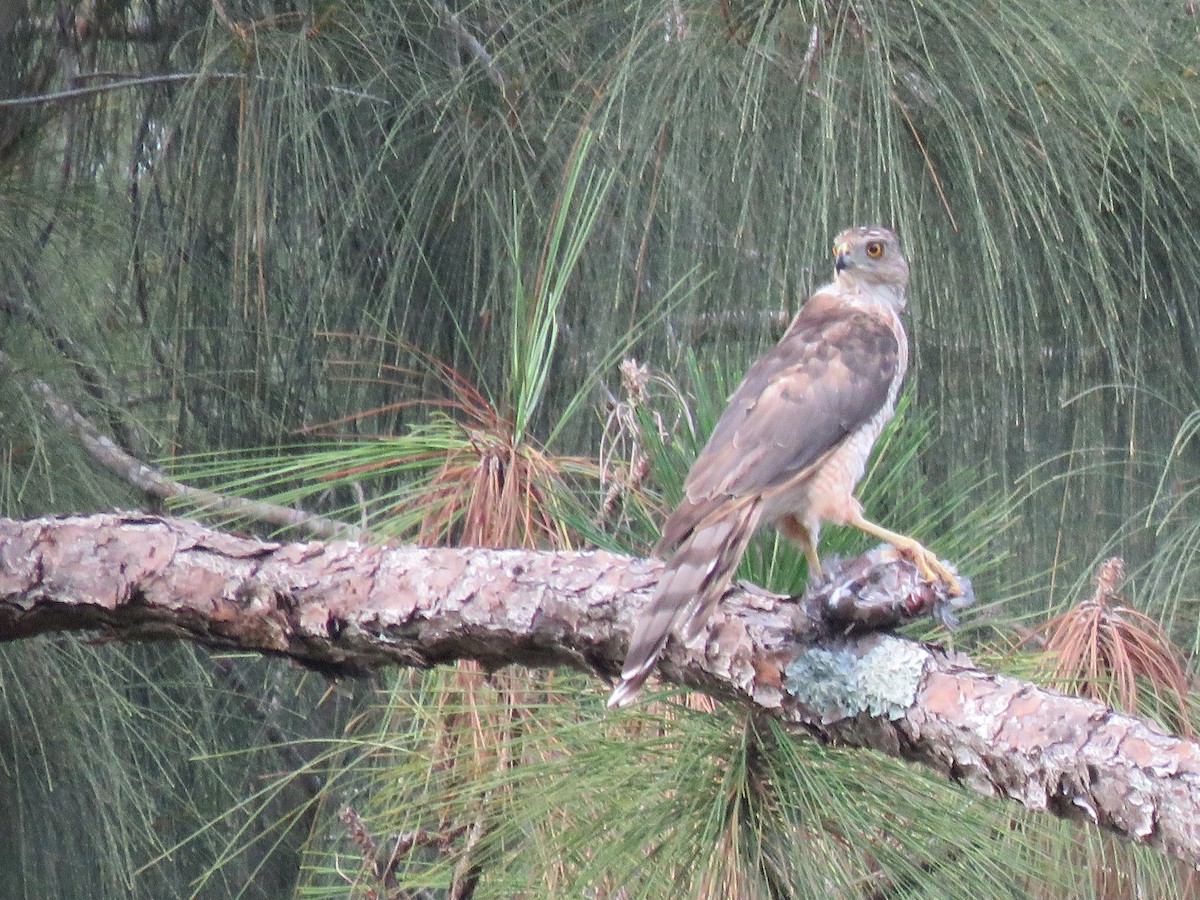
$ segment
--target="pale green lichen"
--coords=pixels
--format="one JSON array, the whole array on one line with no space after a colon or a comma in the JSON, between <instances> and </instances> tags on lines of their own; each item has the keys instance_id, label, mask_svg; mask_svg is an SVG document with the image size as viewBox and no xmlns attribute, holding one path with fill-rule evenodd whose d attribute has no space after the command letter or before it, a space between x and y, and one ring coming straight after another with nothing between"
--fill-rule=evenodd
<instances>
[{"instance_id":1,"label":"pale green lichen","mask_svg":"<svg viewBox=\"0 0 1200 900\"><path fill-rule=\"evenodd\" d=\"M869 638L833 648L811 648L798 655L785 669L785 687L796 702L819 716L822 723L827 724L865 712L874 717L885 716L894 720L902 717L913 703L928 654L919 644L889 635L875 635Z\"/></svg>"}]
</instances>

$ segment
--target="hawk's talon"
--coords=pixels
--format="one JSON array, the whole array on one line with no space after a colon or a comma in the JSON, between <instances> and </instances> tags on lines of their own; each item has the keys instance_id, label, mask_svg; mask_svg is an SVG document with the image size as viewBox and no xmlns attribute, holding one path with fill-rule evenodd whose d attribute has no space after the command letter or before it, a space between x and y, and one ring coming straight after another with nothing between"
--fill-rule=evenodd
<instances>
[{"instance_id":1,"label":"hawk's talon","mask_svg":"<svg viewBox=\"0 0 1200 900\"><path fill-rule=\"evenodd\" d=\"M961 596L964 592L958 577L929 550L913 538L887 529L866 519L859 512L849 523L874 536L892 545L896 551L912 561L924 577L931 583L942 582L946 584L951 596Z\"/></svg>"},{"instance_id":2,"label":"hawk's talon","mask_svg":"<svg viewBox=\"0 0 1200 900\"><path fill-rule=\"evenodd\" d=\"M912 561L925 579L930 582L941 582L946 585L951 596L961 596L963 592L962 586L954 572L944 564L930 551L922 545L914 541L911 546L897 546L897 550L904 556Z\"/></svg>"}]
</instances>

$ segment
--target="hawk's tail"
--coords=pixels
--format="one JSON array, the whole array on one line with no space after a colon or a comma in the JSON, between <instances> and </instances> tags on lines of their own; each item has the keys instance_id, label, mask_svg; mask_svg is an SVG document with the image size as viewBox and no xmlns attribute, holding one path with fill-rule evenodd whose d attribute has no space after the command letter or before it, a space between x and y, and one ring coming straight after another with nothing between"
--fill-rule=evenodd
<instances>
[{"instance_id":1,"label":"hawk's tail","mask_svg":"<svg viewBox=\"0 0 1200 900\"><path fill-rule=\"evenodd\" d=\"M670 559L659 581L655 596L637 620L620 680L607 702L608 707L629 705L657 660L672 630L683 621L682 638L688 642L705 627L715 606L724 593L760 518L761 504L756 500L726 511L723 515L700 526L689 535Z\"/></svg>"}]
</instances>

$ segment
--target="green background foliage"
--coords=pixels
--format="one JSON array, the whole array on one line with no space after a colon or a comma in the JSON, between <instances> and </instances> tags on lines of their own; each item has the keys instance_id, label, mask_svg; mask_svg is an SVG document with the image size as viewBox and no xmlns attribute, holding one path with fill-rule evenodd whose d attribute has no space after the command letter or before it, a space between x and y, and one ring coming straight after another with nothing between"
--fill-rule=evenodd
<instances>
[{"instance_id":1,"label":"green background foliage","mask_svg":"<svg viewBox=\"0 0 1200 900\"><path fill-rule=\"evenodd\" d=\"M927 538L972 573L983 601L962 636L981 654L1008 647L1016 628L1085 595L1094 561L1113 552L1126 557L1131 602L1160 619L1181 647L1195 650L1197 353L1200 240L1193 198L1200 193L1200 22L1190 4L1013 2L608 2L331 0L328 4L109 0L65 7L37 1L0 7L0 447L0 510L15 517L154 503L100 468L45 411L34 384L44 380L128 452L225 490L273 496L402 539L547 544L592 541L643 551L730 385L828 272L828 239L850 222L894 224L912 257L908 407L884 443L864 495L876 519ZM480 896L660 895L672 887L704 896L1013 896L1184 894L1188 883L1167 861L971 796L886 759L792 744L733 711L700 714L680 700L606 718L596 681L536 672L494 684L458 670L334 688L273 663L215 659L191 648L80 647L68 639L15 643L0 654L0 843L0 893L13 896L365 895L361 855L336 813L352 804L379 840L419 828L433 834L484 821L482 837L420 843L383 889L442 890L476 866ZM796 558L766 535L749 553L743 575L785 587L799 576ZM650 366L647 396L630 399L615 366L627 354ZM491 528L495 497L518 519L548 523L531 531ZM521 476L491 487L477 478L496 459ZM829 549L857 550L853 535L832 534Z\"/></svg>"}]
</instances>

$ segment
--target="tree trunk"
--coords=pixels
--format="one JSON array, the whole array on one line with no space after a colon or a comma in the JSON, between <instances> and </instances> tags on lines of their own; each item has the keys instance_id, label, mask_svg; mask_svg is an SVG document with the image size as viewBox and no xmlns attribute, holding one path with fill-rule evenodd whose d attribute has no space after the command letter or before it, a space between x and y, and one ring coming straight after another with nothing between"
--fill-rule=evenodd
<instances>
[{"instance_id":1,"label":"tree trunk","mask_svg":"<svg viewBox=\"0 0 1200 900\"><path fill-rule=\"evenodd\" d=\"M97 630L108 639L190 639L204 644L285 656L331 675L352 674L387 665L428 667L461 658L490 667L566 665L612 677L620 668L635 612L648 600L661 563L599 551L565 552L367 546L343 541L280 544L233 535L192 522L130 513L22 521L0 519L0 639L11 640L61 630ZM742 588L727 595L704 640L686 646L670 641L659 667L662 677L744 704L822 739L921 762L983 793L1007 795L1029 808L1090 821L1200 866L1200 747L1131 716L974 667L966 656L883 633L849 636L859 620L879 621L879 617L846 610L844 589L795 600ZM881 562L868 556L860 564L882 573L895 608L912 610L920 589L900 561Z\"/></svg>"}]
</instances>

